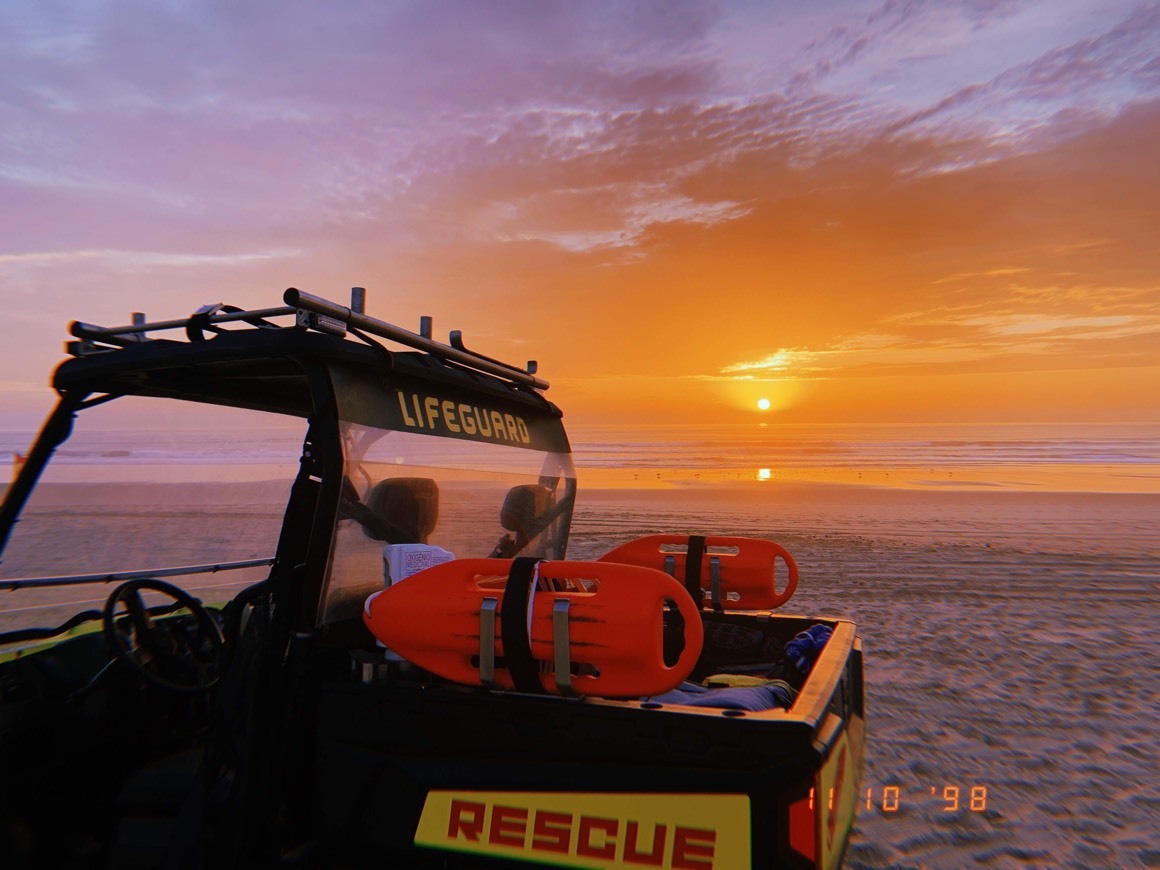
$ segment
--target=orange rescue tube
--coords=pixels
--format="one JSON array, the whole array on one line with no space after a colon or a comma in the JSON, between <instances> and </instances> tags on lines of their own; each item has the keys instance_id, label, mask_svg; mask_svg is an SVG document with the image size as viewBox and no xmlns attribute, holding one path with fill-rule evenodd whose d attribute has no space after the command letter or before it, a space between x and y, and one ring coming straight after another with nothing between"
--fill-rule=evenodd
<instances>
[{"instance_id":1,"label":"orange rescue tube","mask_svg":"<svg viewBox=\"0 0 1160 870\"><path fill-rule=\"evenodd\" d=\"M731 610L756 610L775 609L789 600L795 592L798 581L798 568L794 559L786 549L773 541L741 537L710 536L705 538L699 576L702 597L698 605ZM637 539L617 547L600 557L600 562L613 562L644 566L665 571L683 582L686 576L686 560L690 537L682 535L654 535ZM777 592L776 563L779 558L786 564L787 576L782 591ZM719 601L713 601L713 583L714 571L719 579Z\"/></svg>"},{"instance_id":2,"label":"orange rescue tube","mask_svg":"<svg viewBox=\"0 0 1160 870\"><path fill-rule=\"evenodd\" d=\"M528 608L509 617L530 621L528 637L540 684L547 692L627 698L661 694L680 684L693 669L702 649L703 629L699 611L681 584L661 571L635 565L561 560L539 562ZM506 617L503 600L513 559L474 558L454 560L422 571L367 598L363 621L379 641L406 659L439 676L465 684L514 688L515 682L502 661L504 653L500 626ZM673 666L664 662L664 607L674 602L684 622L684 646ZM498 617L492 624L495 662L491 682L481 649L481 625L485 628L492 612ZM562 680L555 673L562 650L571 666ZM566 644L556 638L563 608Z\"/></svg>"}]
</instances>

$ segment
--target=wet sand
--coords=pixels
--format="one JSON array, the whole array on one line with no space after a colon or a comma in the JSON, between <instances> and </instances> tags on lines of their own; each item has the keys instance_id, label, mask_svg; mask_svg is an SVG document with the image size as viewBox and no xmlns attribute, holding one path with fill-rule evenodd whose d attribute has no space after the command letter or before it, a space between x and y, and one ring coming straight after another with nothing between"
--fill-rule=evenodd
<instances>
[{"instance_id":1,"label":"wet sand","mask_svg":"<svg viewBox=\"0 0 1160 870\"><path fill-rule=\"evenodd\" d=\"M744 535L777 539L796 556L802 584L785 611L855 618L865 646L869 745L859 815L845 866L854 868L943 867L1160 867L1160 746L1156 718L1160 703L1157 620L1160 587L1160 494L924 490L831 484L687 481L658 488L582 489L575 516L569 556L589 559L635 536L661 532ZM65 498L41 506L69 528L59 538L26 543L60 573L69 573L77 551L132 568L162 543L191 563L268 556L280 522L277 487L258 496L246 486L196 499L176 526L148 487L126 486L120 510L113 512ZM100 605L109 587L0 593L0 625L51 623L51 596ZM188 584L210 599L226 597L243 579L213 574ZM23 572L19 545L4 558L4 576ZM179 540L160 540L174 528L183 530Z\"/></svg>"}]
</instances>

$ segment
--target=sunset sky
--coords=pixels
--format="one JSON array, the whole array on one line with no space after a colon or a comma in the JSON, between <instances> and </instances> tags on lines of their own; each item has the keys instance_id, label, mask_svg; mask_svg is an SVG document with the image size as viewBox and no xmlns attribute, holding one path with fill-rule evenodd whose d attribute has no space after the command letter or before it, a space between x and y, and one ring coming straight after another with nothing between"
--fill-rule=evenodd
<instances>
[{"instance_id":1,"label":"sunset sky","mask_svg":"<svg viewBox=\"0 0 1160 870\"><path fill-rule=\"evenodd\" d=\"M368 287L370 314L413 329L429 313L440 337L460 327L470 347L510 360L538 359L553 398L578 422L827 422L1160 421L1160 4L1101 0L774 3L156 2L5 0L0 19L0 428L30 427L52 402L46 383L72 318L114 326L139 309L156 320L181 316L210 301L257 307L278 304L287 285L346 301L352 284Z\"/></svg>"}]
</instances>

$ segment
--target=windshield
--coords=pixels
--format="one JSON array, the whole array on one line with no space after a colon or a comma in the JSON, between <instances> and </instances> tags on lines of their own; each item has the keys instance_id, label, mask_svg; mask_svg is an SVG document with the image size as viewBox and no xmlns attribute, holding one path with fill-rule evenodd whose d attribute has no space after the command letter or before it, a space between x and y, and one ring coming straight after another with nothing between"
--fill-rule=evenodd
<instances>
[{"instance_id":1,"label":"windshield","mask_svg":"<svg viewBox=\"0 0 1160 870\"><path fill-rule=\"evenodd\" d=\"M207 602L225 601L246 585L264 578L270 569L263 563L245 569L166 574L176 568L269 560L274 556L286 501L299 463L305 423L297 418L160 399L125 397L79 411L70 437L56 449L19 517L0 561L0 579L53 578L147 570L193 592ZM29 588L0 595L0 630L58 625L77 611L100 606L116 581L110 583ZM4 433L13 454L26 454L32 433Z\"/></svg>"},{"instance_id":2,"label":"windshield","mask_svg":"<svg viewBox=\"0 0 1160 870\"><path fill-rule=\"evenodd\" d=\"M533 556L557 559L565 556L575 490L575 476L570 454L478 441L462 440L344 422L342 432L346 482L333 545L322 622L358 617L368 594L383 587L393 558L399 575L399 559L410 558L414 566L448 558Z\"/></svg>"}]
</instances>

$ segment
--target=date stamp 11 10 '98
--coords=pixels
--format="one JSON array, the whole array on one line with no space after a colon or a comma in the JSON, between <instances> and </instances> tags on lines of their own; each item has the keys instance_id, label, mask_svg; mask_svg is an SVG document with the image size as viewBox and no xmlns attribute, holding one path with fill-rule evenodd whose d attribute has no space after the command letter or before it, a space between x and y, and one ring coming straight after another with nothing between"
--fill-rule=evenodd
<instances>
[{"instance_id":1,"label":"date stamp 11 10 '98","mask_svg":"<svg viewBox=\"0 0 1160 870\"><path fill-rule=\"evenodd\" d=\"M982 813L988 809L989 791L986 785L945 784L939 785L906 786L900 785L888 785L876 787L866 787L862 795L862 810L876 810L885 815L891 815L907 809L919 807L954 814L965 812ZM811 809L814 797L811 791Z\"/></svg>"}]
</instances>

